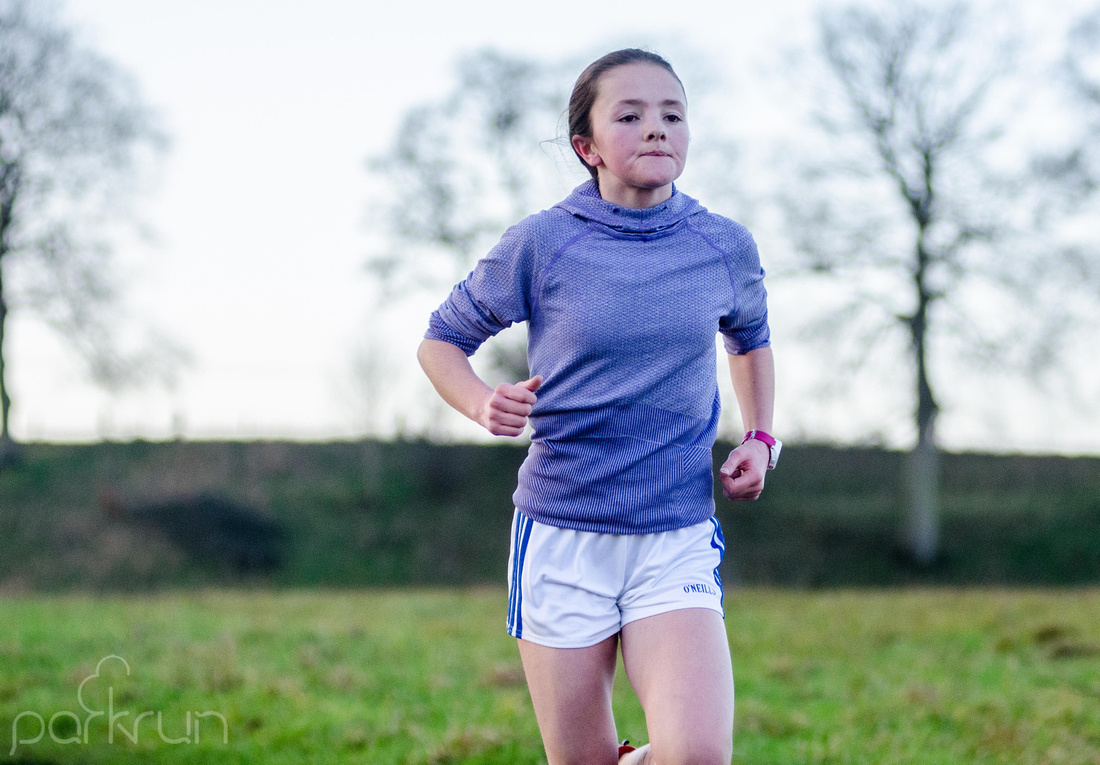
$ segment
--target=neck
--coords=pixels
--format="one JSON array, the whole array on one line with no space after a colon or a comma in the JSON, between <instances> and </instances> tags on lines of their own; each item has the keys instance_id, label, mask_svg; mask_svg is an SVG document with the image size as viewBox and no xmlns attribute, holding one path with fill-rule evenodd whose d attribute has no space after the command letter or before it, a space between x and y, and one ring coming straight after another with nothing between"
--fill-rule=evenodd
<instances>
[{"instance_id":1,"label":"neck","mask_svg":"<svg viewBox=\"0 0 1100 765\"><path fill-rule=\"evenodd\" d=\"M672 183L652 189L646 189L624 186L605 176L596 181L602 200L623 207L633 209L643 209L656 206L668 200L672 194Z\"/></svg>"}]
</instances>

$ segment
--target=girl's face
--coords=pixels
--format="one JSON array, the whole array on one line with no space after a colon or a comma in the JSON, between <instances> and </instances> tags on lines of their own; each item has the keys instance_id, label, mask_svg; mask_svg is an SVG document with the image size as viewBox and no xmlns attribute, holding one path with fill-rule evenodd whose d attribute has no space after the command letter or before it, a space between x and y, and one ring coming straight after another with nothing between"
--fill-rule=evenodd
<instances>
[{"instance_id":1,"label":"girl's face","mask_svg":"<svg viewBox=\"0 0 1100 765\"><path fill-rule=\"evenodd\" d=\"M597 168L600 193L604 200L626 207L639 209L656 205L670 198L672 182L683 172L689 141L685 94L676 77L662 67L647 63L632 63L606 71L598 80L598 94L590 113L592 137L572 136L573 145L588 164Z\"/></svg>"}]
</instances>

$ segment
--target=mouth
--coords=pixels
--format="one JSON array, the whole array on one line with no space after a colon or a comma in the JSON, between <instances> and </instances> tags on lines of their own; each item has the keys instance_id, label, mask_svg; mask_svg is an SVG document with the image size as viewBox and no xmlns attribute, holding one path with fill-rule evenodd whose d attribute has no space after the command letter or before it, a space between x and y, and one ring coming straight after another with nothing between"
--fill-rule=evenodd
<instances>
[{"instance_id":1,"label":"mouth","mask_svg":"<svg viewBox=\"0 0 1100 765\"><path fill-rule=\"evenodd\" d=\"M671 157L671 155L667 153L660 151L655 151L653 152L649 152L642 155L642 156L665 157Z\"/></svg>"}]
</instances>

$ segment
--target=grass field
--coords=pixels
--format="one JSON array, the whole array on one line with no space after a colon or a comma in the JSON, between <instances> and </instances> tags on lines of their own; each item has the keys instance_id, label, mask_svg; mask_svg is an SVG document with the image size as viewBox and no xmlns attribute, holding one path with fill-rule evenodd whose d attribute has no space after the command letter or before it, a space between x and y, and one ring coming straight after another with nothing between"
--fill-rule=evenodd
<instances>
[{"instance_id":1,"label":"grass field","mask_svg":"<svg viewBox=\"0 0 1100 765\"><path fill-rule=\"evenodd\" d=\"M129 596L18 595L0 603L0 762L37 763L540 763L543 755L514 644L503 632L506 595L498 589L465 590L237 591L212 590ZM949 765L974 763L1100 765L1100 590L880 590L801 593L750 589L727 593L727 617L737 681L736 763L847 763ZM644 741L644 719L620 671L616 705L621 736ZM115 726L93 712L110 710L116 715Z\"/></svg>"}]
</instances>

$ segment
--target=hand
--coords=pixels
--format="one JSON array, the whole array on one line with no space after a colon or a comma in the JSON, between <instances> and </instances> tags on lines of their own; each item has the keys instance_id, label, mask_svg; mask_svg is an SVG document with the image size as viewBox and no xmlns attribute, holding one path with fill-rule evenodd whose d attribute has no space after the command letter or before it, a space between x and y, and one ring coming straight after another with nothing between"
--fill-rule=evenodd
<instances>
[{"instance_id":1,"label":"hand","mask_svg":"<svg viewBox=\"0 0 1100 765\"><path fill-rule=\"evenodd\" d=\"M759 440L751 439L733 450L719 471L723 492L727 499L737 501L747 501L756 500L762 492L764 485L766 472L770 457L769 447Z\"/></svg>"},{"instance_id":2,"label":"hand","mask_svg":"<svg viewBox=\"0 0 1100 765\"><path fill-rule=\"evenodd\" d=\"M501 384L487 396L481 407L477 421L492 434L515 437L522 433L527 423L528 418L537 400L535 393L542 383L542 376L536 376L516 384Z\"/></svg>"}]
</instances>

